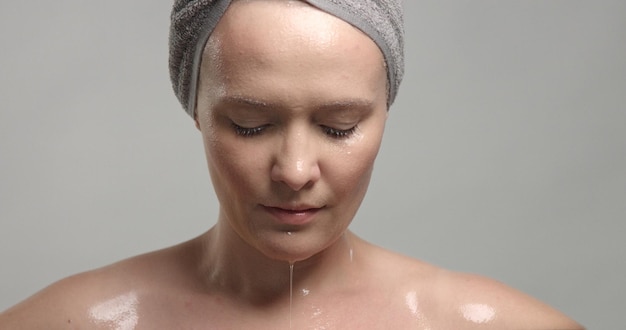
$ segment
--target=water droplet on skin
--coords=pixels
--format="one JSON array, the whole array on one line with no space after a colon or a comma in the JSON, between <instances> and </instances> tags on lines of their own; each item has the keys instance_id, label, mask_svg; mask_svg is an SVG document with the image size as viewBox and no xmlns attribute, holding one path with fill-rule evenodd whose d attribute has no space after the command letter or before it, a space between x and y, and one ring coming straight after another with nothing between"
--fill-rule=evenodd
<instances>
[{"instance_id":1,"label":"water droplet on skin","mask_svg":"<svg viewBox=\"0 0 626 330\"><path fill-rule=\"evenodd\" d=\"M413 291L408 293L407 294L405 298L405 302L411 313L413 315L417 317L420 317L419 308L418 310L419 305L418 303L417 292Z\"/></svg>"},{"instance_id":2,"label":"water droplet on skin","mask_svg":"<svg viewBox=\"0 0 626 330\"><path fill-rule=\"evenodd\" d=\"M353 262L354 260L354 252L352 244L352 241L349 235L344 234L344 237L346 237L346 241L348 246L349 258L350 262Z\"/></svg>"},{"instance_id":3,"label":"water droplet on skin","mask_svg":"<svg viewBox=\"0 0 626 330\"><path fill-rule=\"evenodd\" d=\"M297 160L296 165L296 170L300 173L304 171L304 161L302 160Z\"/></svg>"},{"instance_id":4,"label":"water droplet on skin","mask_svg":"<svg viewBox=\"0 0 626 330\"><path fill-rule=\"evenodd\" d=\"M89 311L90 318L97 324L105 324L107 327L118 330L131 330L135 328L138 322L138 314L137 310L138 304L138 298L136 293L132 292L111 299L98 304L90 308Z\"/></svg>"},{"instance_id":5,"label":"water droplet on skin","mask_svg":"<svg viewBox=\"0 0 626 330\"><path fill-rule=\"evenodd\" d=\"M488 305L484 304L468 304L461 306L460 311L464 318L469 321L479 324L489 323L494 318L495 314L494 308Z\"/></svg>"},{"instance_id":6,"label":"water droplet on skin","mask_svg":"<svg viewBox=\"0 0 626 330\"><path fill-rule=\"evenodd\" d=\"M318 317L323 314L322 310L319 308L315 308L314 313L313 311L312 317Z\"/></svg>"}]
</instances>

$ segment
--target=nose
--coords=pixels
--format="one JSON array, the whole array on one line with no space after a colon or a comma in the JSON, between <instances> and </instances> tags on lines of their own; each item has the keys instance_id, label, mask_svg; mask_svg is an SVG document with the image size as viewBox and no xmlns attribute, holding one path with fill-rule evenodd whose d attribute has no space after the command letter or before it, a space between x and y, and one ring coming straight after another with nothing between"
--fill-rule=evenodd
<instances>
[{"instance_id":1,"label":"nose","mask_svg":"<svg viewBox=\"0 0 626 330\"><path fill-rule=\"evenodd\" d=\"M280 182L288 186L294 191L299 191L304 188L313 184L318 181L321 175L319 165L318 152L314 142L303 130L300 130L283 135L280 142L277 147L271 171L271 178L273 181Z\"/></svg>"}]
</instances>

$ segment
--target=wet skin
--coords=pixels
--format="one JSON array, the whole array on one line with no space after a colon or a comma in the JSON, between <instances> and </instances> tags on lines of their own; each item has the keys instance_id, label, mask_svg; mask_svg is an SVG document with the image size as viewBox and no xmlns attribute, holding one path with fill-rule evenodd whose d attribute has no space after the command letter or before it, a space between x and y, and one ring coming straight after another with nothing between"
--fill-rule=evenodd
<instances>
[{"instance_id":1,"label":"wet skin","mask_svg":"<svg viewBox=\"0 0 626 330\"><path fill-rule=\"evenodd\" d=\"M316 261L295 263L292 316L294 329L582 329L578 325L553 309L500 283L478 276L451 272L390 252L367 243L348 232L332 249L314 257L321 259L332 257L340 263L324 263L320 269ZM129 259L113 265L62 280L0 316L0 328L17 329L279 329L289 329L289 267L287 263L281 264L284 277L275 279L283 289L269 299L255 299L233 293L231 288L206 284L207 272L198 268L206 256L206 240L210 232L194 240L174 247Z\"/></svg>"},{"instance_id":2,"label":"wet skin","mask_svg":"<svg viewBox=\"0 0 626 330\"><path fill-rule=\"evenodd\" d=\"M560 313L522 293L491 280L477 276L450 272L385 250L361 240L347 230L365 194L381 142L388 112L386 106L386 75L381 52L367 36L341 20L296 1L235 1L210 38L203 60L195 122L203 138L209 171L220 205L217 224L202 236L174 247L130 259L60 281L0 316L0 328L35 328L58 329L74 328L133 329L288 329L311 329L579 329L578 325ZM290 300L289 263L294 263L293 286Z\"/></svg>"}]
</instances>

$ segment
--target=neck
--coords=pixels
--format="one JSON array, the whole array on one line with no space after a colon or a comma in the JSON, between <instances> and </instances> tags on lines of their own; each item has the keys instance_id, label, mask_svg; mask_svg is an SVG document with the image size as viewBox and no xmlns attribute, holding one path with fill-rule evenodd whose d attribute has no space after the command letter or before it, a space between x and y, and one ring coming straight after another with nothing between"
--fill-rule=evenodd
<instances>
[{"instance_id":1,"label":"neck","mask_svg":"<svg viewBox=\"0 0 626 330\"><path fill-rule=\"evenodd\" d=\"M202 273L209 288L253 304L270 304L287 299L290 295L290 288L294 292L324 291L333 288L346 289L358 273L357 268L358 263L352 243L359 240L349 232L345 232L331 246L307 259L293 263L293 282L290 286L290 263L287 261L270 259L241 239L228 224L219 222L213 228L202 237L203 242Z\"/></svg>"}]
</instances>

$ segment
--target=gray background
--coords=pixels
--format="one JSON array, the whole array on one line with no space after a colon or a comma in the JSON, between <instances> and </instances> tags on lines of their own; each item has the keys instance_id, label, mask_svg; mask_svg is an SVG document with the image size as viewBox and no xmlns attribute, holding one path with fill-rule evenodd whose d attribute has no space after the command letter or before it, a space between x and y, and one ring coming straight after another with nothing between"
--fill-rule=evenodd
<instances>
[{"instance_id":1,"label":"gray background","mask_svg":"<svg viewBox=\"0 0 626 330\"><path fill-rule=\"evenodd\" d=\"M487 275L542 299L593 329L622 329L626 298L625 226L626 208L626 1L434 1L406 1L406 78L391 113L370 191L352 227L358 234L382 246L452 269ZM210 228L216 213L216 203L207 173L200 136L170 90L167 69L167 38L170 1L160 0L56 1L2 1L0 14L0 311L62 277L192 238Z\"/></svg>"}]
</instances>

